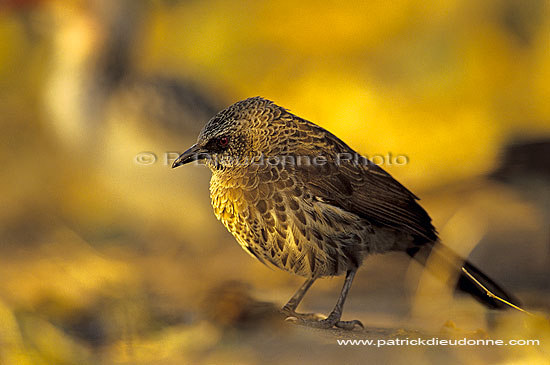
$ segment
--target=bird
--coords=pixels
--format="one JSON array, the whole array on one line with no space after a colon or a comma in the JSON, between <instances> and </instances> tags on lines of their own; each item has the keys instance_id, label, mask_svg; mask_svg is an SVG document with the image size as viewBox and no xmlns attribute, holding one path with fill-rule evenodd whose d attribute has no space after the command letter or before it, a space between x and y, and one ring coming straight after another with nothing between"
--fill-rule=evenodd
<instances>
[{"instance_id":1,"label":"bird","mask_svg":"<svg viewBox=\"0 0 550 365\"><path fill-rule=\"evenodd\" d=\"M304 325L327 329L336 327L348 330L365 326L358 320L341 321L345 301L357 271L367 256L392 252L403 252L425 265L428 257L435 254L457 271L456 289L469 293L488 308L501 309L519 305L519 301L473 265L442 244L428 214L418 203L419 198L380 167L358 153L329 131L262 97L253 97L235 103L221 111L209 120L198 135L197 142L177 158L172 164L174 168L193 162L205 164L211 171L210 191L211 203L215 214L244 250L260 262L306 278L303 284L281 310L284 314ZM318 278L345 275L345 280L334 309L323 319L311 314L295 312L306 293Z\"/></svg>"}]
</instances>

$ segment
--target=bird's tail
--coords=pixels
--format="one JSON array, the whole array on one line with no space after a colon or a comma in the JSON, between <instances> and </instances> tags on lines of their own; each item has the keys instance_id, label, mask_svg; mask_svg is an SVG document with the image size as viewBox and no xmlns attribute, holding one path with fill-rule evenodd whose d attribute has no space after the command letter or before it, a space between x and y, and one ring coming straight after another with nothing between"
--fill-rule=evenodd
<instances>
[{"instance_id":1,"label":"bird's tail","mask_svg":"<svg viewBox=\"0 0 550 365\"><path fill-rule=\"evenodd\" d=\"M520 301L514 296L499 285L471 263L465 260L453 251L440 243L438 243L430 249L428 248L419 250L408 251L409 255L422 264L430 269L430 265L426 265L428 262L428 257L433 257L440 262L454 270L459 270L458 275L452 275L455 279L458 276L455 289L469 294L479 302L489 308L500 310L514 308L523 311L520 306ZM440 272L433 272L437 275Z\"/></svg>"}]
</instances>

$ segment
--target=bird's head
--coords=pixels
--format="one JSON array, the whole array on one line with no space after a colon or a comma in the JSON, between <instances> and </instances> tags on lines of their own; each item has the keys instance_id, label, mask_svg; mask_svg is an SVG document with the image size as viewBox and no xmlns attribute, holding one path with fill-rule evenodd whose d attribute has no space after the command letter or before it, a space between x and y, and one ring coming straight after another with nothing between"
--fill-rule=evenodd
<instances>
[{"instance_id":1,"label":"bird's head","mask_svg":"<svg viewBox=\"0 0 550 365\"><path fill-rule=\"evenodd\" d=\"M277 122L274 126L274 121L279 119L282 114L286 113L285 109L276 105L271 101L258 97L254 97L237 102L217 114L207 123L198 136L197 142L175 160L172 166L174 168L194 161L205 160L207 165L212 169L217 169L253 163L254 159L269 151L270 139L277 134Z\"/></svg>"}]
</instances>

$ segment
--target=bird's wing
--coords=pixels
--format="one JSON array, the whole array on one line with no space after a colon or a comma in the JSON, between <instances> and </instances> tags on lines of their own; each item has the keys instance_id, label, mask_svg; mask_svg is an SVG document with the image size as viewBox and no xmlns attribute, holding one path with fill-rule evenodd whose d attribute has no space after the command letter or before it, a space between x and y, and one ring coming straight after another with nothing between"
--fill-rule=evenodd
<instances>
[{"instance_id":1,"label":"bird's wing","mask_svg":"<svg viewBox=\"0 0 550 365\"><path fill-rule=\"evenodd\" d=\"M338 154L357 154L353 150L335 136L320 127L310 125L309 128L320 128L314 132L322 131L325 137L321 140L316 140L317 144L328 158L328 162L322 165L296 166L297 174L306 188L320 200L354 213L370 222L385 226L396 228L409 233L418 239L415 243L420 244L437 240L437 232L431 223L431 219L424 209L417 202L418 198L383 169L366 159L356 162L352 158L337 159Z\"/></svg>"}]
</instances>

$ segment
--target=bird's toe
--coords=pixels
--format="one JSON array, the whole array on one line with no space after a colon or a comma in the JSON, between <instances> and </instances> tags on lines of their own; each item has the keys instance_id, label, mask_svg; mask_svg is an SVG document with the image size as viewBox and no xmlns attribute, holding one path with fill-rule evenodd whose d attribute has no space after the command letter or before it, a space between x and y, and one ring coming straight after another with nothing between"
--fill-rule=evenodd
<instances>
[{"instance_id":1,"label":"bird's toe","mask_svg":"<svg viewBox=\"0 0 550 365\"><path fill-rule=\"evenodd\" d=\"M322 315L317 313L299 313L289 308L285 307L280 311L283 315L287 316L285 320L295 323L298 319L307 321L309 320L313 321L317 321L321 320L325 318L326 317Z\"/></svg>"},{"instance_id":2,"label":"bird's toe","mask_svg":"<svg viewBox=\"0 0 550 365\"><path fill-rule=\"evenodd\" d=\"M287 321L297 324L313 328L330 329L335 327L346 330L353 330L357 327L363 329L364 329L364 325L360 321L356 320L346 321L342 321L330 317L322 319L322 318L319 314L311 313L301 314L297 316L291 316L287 317Z\"/></svg>"},{"instance_id":3,"label":"bird's toe","mask_svg":"<svg viewBox=\"0 0 550 365\"><path fill-rule=\"evenodd\" d=\"M352 320L350 321L339 321L335 323L335 326L339 328L347 330L351 330L355 329L356 326L360 328L360 329L364 329L365 328L363 324L358 320Z\"/></svg>"}]
</instances>

